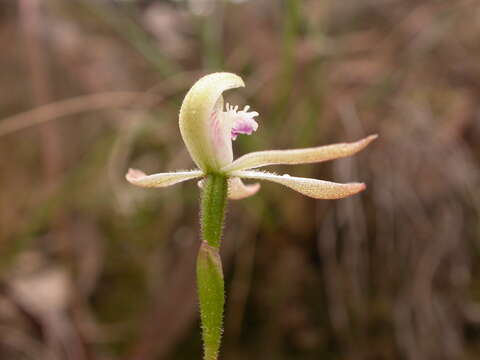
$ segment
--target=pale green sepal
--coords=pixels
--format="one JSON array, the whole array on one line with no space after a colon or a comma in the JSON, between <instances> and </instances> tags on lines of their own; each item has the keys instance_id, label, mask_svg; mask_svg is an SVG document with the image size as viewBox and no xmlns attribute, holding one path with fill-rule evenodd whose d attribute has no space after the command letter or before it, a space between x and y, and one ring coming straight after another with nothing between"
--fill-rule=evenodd
<instances>
[{"instance_id":1,"label":"pale green sepal","mask_svg":"<svg viewBox=\"0 0 480 360\"><path fill-rule=\"evenodd\" d=\"M371 135L356 142L346 143L341 143L329 145L310 148L283 150L271 150L248 153L237 159L222 169L223 172L227 173L235 171L250 169L271 165L284 164L301 164L321 162L350 156L362 150L369 144L379 136Z\"/></svg>"},{"instance_id":2,"label":"pale green sepal","mask_svg":"<svg viewBox=\"0 0 480 360\"><path fill-rule=\"evenodd\" d=\"M221 72L207 75L198 80L187 93L180 109L179 122L181 135L192 158L199 167L206 172L218 172L223 167L232 162L233 158L230 129L224 127L222 122L223 112L223 100L222 93L227 90L244 86L243 80L238 76L232 73ZM212 116L215 112L218 116L216 124Z\"/></svg>"},{"instance_id":3,"label":"pale green sepal","mask_svg":"<svg viewBox=\"0 0 480 360\"><path fill-rule=\"evenodd\" d=\"M235 171L229 174L232 176L249 179L264 180L281 184L290 188L304 195L317 199L338 199L350 196L365 190L366 186L362 183L337 183L309 178L295 177L287 174L281 175L265 172L251 170L249 171Z\"/></svg>"},{"instance_id":4,"label":"pale green sepal","mask_svg":"<svg viewBox=\"0 0 480 360\"><path fill-rule=\"evenodd\" d=\"M197 283L200 307L201 324L204 347L204 360L217 360L220 347L223 328L223 315L225 299L223 271L218 249L210 246L204 241L203 241L200 247L197 262Z\"/></svg>"},{"instance_id":5,"label":"pale green sepal","mask_svg":"<svg viewBox=\"0 0 480 360\"><path fill-rule=\"evenodd\" d=\"M169 186L185 181L193 179L200 177L204 175L203 171L198 170L182 171L173 172L167 173L161 173L149 175L146 175L143 171L135 169L129 169L126 175L126 180L134 185L142 187L165 187Z\"/></svg>"}]
</instances>

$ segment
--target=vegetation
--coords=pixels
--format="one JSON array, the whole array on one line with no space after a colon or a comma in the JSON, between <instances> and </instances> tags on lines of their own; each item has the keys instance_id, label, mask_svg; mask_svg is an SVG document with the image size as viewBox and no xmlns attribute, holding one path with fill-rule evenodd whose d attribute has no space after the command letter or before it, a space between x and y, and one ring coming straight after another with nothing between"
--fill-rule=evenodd
<instances>
[{"instance_id":1,"label":"vegetation","mask_svg":"<svg viewBox=\"0 0 480 360\"><path fill-rule=\"evenodd\" d=\"M359 139L374 132L381 135L374 145L355 157L317 166L295 166L295 175L343 182L362 181L369 186L361 195L333 202L313 200L266 182L256 196L229 204L222 253L227 298L222 349L223 359L323 359L328 360L393 359L478 359L480 352L479 200L480 128L478 120L480 4L476 1L353 0L169 1L22 0L0 3L0 174L0 359L148 360L167 359L202 359L195 284L195 264L199 243L198 188L190 182L161 191L137 189L123 179L130 165L150 173L194 167L178 131L178 110L187 90L201 75L220 70L240 74L248 87L225 95L230 103L248 104L259 113L257 136L237 138L234 151L237 156L251 151L305 147ZM290 166L272 169L290 173Z\"/></svg>"}]
</instances>

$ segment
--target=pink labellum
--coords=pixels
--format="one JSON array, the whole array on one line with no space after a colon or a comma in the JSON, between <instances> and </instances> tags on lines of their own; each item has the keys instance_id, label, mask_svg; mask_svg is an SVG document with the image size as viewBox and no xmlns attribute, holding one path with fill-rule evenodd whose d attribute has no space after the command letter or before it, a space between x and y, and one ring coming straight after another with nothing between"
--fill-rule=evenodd
<instances>
[{"instance_id":1,"label":"pink labellum","mask_svg":"<svg viewBox=\"0 0 480 360\"><path fill-rule=\"evenodd\" d=\"M238 111L238 106L233 107L227 104L226 109L227 107L226 115L229 116L232 122L231 136L232 140L236 140L237 136L240 134L250 135L258 129L258 123L254 119L254 117L259 116L258 112L248 112L250 106L245 106L243 110Z\"/></svg>"}]
</instances>

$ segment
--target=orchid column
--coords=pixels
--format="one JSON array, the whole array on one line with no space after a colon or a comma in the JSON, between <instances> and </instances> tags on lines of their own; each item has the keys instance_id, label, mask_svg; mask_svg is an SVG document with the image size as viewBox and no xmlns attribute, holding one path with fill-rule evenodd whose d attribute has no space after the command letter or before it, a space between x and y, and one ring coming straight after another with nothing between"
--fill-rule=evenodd
<instances>
[{"instance_id":1,"label":"orchid column","mask_svg":"<svg viewBox=\"0 0 480 360\"><path fill-rule=\"evenodd\" d=\"M237 200L253 195L259 190L260 184L245 185L240 178L271 181L288 187L304 195L317 199L338 199L355 194L365 189L364 183L352 183L342 184L314 179L275 174L251 169L270 165L314 163L350 156L361 150L378 136L372 135L353 143L342 143L325 146L290 150L271 150L249 153L233 161L232 141L240 134L251 135L259 126L254 119L259 113L250 111L248 106L239 111L237 106L224 105L222 93L227 90L244 86L243 80L237 75L230 73L215 73L203 77L194 84L187 94L181 106L179 121L181 135L192 158L199 169L183 171L145 175L142 171L130 169L126 176L127 180L135 185L145 187L164 187L195 178L204 178L198 183L202 190L201 203L201 242L197 262L197 280L204 347L204 360L217 360L221 342L225 298L223 274L219 251L221 242L227 198Z\"/></svg>"}]
</instances>

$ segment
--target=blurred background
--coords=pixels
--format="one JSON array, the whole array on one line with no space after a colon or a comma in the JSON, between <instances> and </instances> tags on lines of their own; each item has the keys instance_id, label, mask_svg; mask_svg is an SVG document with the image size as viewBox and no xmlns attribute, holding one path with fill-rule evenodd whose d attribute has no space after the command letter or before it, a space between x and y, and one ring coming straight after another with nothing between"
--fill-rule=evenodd
<instances>
[{"instance_id":1,"label":"blurred background","mask_svg":"<svg viewBox=\"0 0 480 360\"><path fill-rule=\"evenodd\" d=\"M480 2L473 0L304 0L2 0L0 6L0 359L91 360L201 359L201 346L194 278L194 262L198 245L198 189L193 181L165 189L139 189L127 184L123 177L129 166L155 172L194 167L178 131L178 110L184 95L196 79L207 73L220 70L239 73L248 87L225 94L227 101L242 106L247 104L260 113L258 132L234 142L236 155L263 149L295 148L356 140L375 132L381 137L356 157L323 164L271 168L275 171L341 182L362 181L368 184L367 192L340 201L315 201L278 185L263 183L261 191L252 198L230 203L222 252L228 292L222 359L429 360L480 358L480 227L479 223L480 103Z\"/></svg>"}]
</instances>

